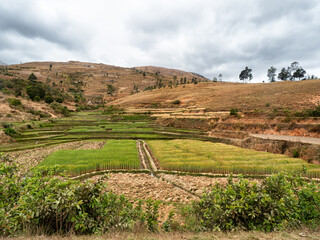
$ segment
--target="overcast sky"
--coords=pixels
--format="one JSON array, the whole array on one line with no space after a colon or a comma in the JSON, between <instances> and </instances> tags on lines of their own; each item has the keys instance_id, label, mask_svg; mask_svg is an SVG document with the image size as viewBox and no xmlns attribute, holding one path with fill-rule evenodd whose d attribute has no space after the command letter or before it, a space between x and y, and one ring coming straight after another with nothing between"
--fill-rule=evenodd
<instances>
[{"instance_id":1,"label":"overcast sky","mask_svg":"<svg viewBox=\"0 0 320 240\"><path fill-rule=\"evenodd\" d=\"M153 65L179 69L201 74L211 79L221 73L224 80L238 81L239 72L247 66L253 69L254 82L261 82L267 79L266 74L269 67L274 66L279 70L296 60L310 74L320 75L320 1L316 0L89 0L0 0L0 60L10 64L33 61L66 61L73 60L103 63L127 67Z\"/></svg>"}]
</instances>

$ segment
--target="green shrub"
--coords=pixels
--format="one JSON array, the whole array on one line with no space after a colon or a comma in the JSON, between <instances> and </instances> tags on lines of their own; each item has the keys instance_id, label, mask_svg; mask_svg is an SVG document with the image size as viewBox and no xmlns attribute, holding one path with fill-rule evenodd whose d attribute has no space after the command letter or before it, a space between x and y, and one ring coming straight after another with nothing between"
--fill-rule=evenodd
<instances>
[{"instance_id":1,"label":"green shrub","mask_svg":"<svg viewBox=\"0 0 320 240\"><path fill-rule=\"evenodd\" d=\"M12 129L14 128L8 127L10 128L5 128L4 131L6 135L13 137L15 137L17 134L16 130Z\"/></svg>"},{"instance_id":2,"label":"green shrub","mask_svg":"<svg viewBox=\"0 0 320 240\"><path fill-rule=\"evenodd\" d=\"M215 185L210 193L203 195L202 199L193 205L193 211L198 220L198 224L205 230L220 230L224 231L245 230L251 230L270 231L303 224L309 226L315 226L320 220L320 187L317 183L303 181L300 176L287 175L283 173L279 173L266 178L259 186L257 183L250 183L247 179L240 178L238 182L234 182L230 177L227 186Z\"/></svg>"},{"instance_id":3,"label":"green shrub","mask_svg":"<svg viewBox=\"0 0 320 240\"><path fill-rule=\"evenodd\" d=\"M44 101L49 104L53 102L54 100L52 96L51 95L47 95L44 97Z\"/></svg>"},{"instance_id":4,"label":"green shrub","mask_svg":"<svg viewBox=\"0 0 320 240\"><path fill-rule=\"evenodd\" d=\"M21 106L22 105L21 100L14 98L9 98L8 101L11 107L12 106Z\"/></svg>"},{"instance_id":5,"label":"green shrub","mask_svg":"<svg viewBox=\"0 0 320 240\"><path fill-rule=\"evenodd\" d=\"M5 128L9 128L13 126L13 124L9 123L4 123L6 122L2 123L2 126Z\"/></svg>"},{"instance_id":6,"label":"green shrub","mask_svg":"<svg viewBox=\"0 0 320 240\"><path fill-rule=\"evenodd\" d=\"M70 114L69 109L68 111L67 107L65 107L58 103L54 102L53 101L50 105L51 108L56 112L61 114L65 116L69 116Z\"/></svg>"},{"instance_id":7,"label":"green shrub","mask_svg":"<svg viewBox=\"0 0 320 240\"><path fill-rule=\"evenodd\" d=\"M45 97L46 93L45 89L43 88L41 84L33 84L35 85L31 85L27 86L26 91L27 95L29 96L31 100L35 101L39 99L41 100L42 99ZM37 95L38 97L36 100Z\"/></svg>"},{"instance_id":8,"label":"green shrub","mask_svg":"<svg viewBox=\"0 0 320 240\"><path fill-rule=\"evenodd\" d=\"M178 105L182 102L179 100L174 100L172 103L173 104Z\"/></svg>"},{"instance_id":9,"label":"green shrub","mask_svg":"<svg viewBox=\"0 0 320 240\"><path fill-rule=\"evenodd\" d=\"M63 103L64 101L63 97L58 97L54 100L59 103Z\"/></svg>"},{"instance_id":10,"label":"green shrub","mask_svg":"<svg viewBox=\"0 0 320 240\"><path fill-rule=\"evenodd\" d=\"M39 110L38 111L31 109L27 111L27 112L40 117L40 118L44 118L52 116L51 115L46 113Z\"/></svg>"},{"instance_id":11,"label":"green shrub","mask_svg":"<svg viewBox=\"0 0 320 240\"><path fill-rule=\"evenodd\" d=\"M87 181L83 182L65 179L60 176L52 176L57 173L53 171L46 171L40 172L34 171L28 177L18 176L16 167L1 163L0 164L0 236L7 236L21 234L37 234L40 232L43 234L66 234L72 232L76 234L89 234L96 233L100 234L110 230L127 230L132 229L137 222L145 224L145 219L150 219L154 222L159 221L154 217L157 217L156 210L153 210L153 205L150 206L150 212L144 213L141 206L141 202L137 203L132 203L123 196L119 196L110 192L105 191L105 185L102 178L95 182L91 182Z\"/></svg>"},{"instance_id":12,"label":"green shrub","mask_svg":"<svg viewBox=\"0 0 320 240\"><path fill-rule=\"evenodd\" d=\"M160 203L151 199L148 199L147 201L145 218L147 223L148 231L153 232L157 231L158 229L158 223L159 211L159 207Z\"/></svg>"},{"instance_id":13,"label":"green shrub","mask_svg":"<svg viewBox=\"0 0 320 240\"><path fill-rule=\"evenodd\" d=\"M233 116L237 116L239 111L238 109L232 109L234 108L230 109L230 115Z\"/></svg>"},{"instance_id":14,"label":"green shrub","mask_svg":"<svg viewBox=\"0 0 320 240\"><path fill-rule=\"evenodd\" d=\"M292 157L295 158L299 158L300 156L300 154L298 150L294 150L292 154Z\"/></svg>"},{"instance_id":15,"label":"green shrub","mask_svg":"<svg viewBox=\"0 0 320 240\"><path fill-rule=\"evenodd\" d=\"M33 100L37 102L40 102L41 100L42 99L38 96L35 96L35 98Z\"/></svg>"}]
</instances>

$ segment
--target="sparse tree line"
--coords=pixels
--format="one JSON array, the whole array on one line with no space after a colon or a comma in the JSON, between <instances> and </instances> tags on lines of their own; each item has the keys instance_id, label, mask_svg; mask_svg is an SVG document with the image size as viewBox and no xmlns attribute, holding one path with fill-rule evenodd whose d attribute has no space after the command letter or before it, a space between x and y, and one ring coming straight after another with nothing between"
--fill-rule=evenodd
<instances>
[{"instance_id":1,"label":"sparse tree line","mask_svg":"<svg viewBox=\"0 0 320 240\"><path fill-rule=\"evenodd\" d=\"M276 80L277 79L283 81L288 81L288 80L292 81L301 80L314 79L318 79L318 77L314 75L307 75L306 71L300 66L299 62L295 62L297 61L291 63L289 67L283 67L277 75L277 70L278 69L273 66L271 66L267 71L268 82L275 82ZM244 82L245 83L252 80L253 78L252 69L247 66L246 65L245 69L240 72L239 76L239 80ZM223 81L222 80L222 74L219 74L219 77L213 77L213 82Z\"/></svg>"},{"instance_id":2,"label":"sparse tree line","mask_svg":"<svg viewBox=\"0 0 320 240\"><path fill-rule=\"evenodd\" d=\"M277 77L280 80L285 81L289 80L291 81L300 80L306 76L306 71L300 66L298 62L292 62L291 65L286 68L282 68ZM268 80L271 82L275 82L276 73L277 69L273 66L268 69L267 77L268 75ZM311 78L312 79L316 78L316 77L312 75L312 77L308 77L309 79Z\"/></svg>"}]
</instances>

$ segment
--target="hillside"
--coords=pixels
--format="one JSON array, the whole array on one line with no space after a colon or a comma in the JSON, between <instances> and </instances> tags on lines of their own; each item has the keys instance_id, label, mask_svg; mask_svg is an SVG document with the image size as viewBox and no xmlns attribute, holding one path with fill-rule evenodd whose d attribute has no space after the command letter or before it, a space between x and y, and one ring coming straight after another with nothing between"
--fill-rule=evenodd
<instances>
[{"instance_id":1,"label":"hillside","mask_svg":"<svg viewBox=\"0 0 320 240\"><path fill-rule=\"evenodd\" d=\"M155 88L159 86L163 86L173 84L175 79L185 78L187 82L191 82L193 78L199 81L207 81L207 79L196 74L175 70L168 70L162 67L160 72L155 72L154 68L125 68L102 64L71 61L67 62L35 62L13 65L8 66L6 70L0 71L0 77L13 78L20 78L27 79L30 74L34 73L37 77L39 81L46 82L59 89L72 95L83 94L86 98L88 102L95 103L101 103L105 100L106 101L114 100L138 92L147 88Z\"/></svg>"},{"instance_id":2,"label":"hillside","mask_svg":"<svg viewBox=\"0 0 320 240\"><path fill-rule=\"evenodd\" d=\"M291 82L261 83L257 84L227 83L205 83L181 85L171 88L168 87L139 93L111 102L113 104L136 107L149 107L156 104L157 106L168 107L178 106L171 103L176 100L180 101L179 105L184 107L191 106L206 108L213 111L218 111L229 110L232 108L237 108L240 110L256 110L268 108L273 109L277 108L299 110L316 106L320 103L320 80L305 80L307 81Z\"/></svg>"},{"instance_id":3,"label":"hillside","mask_svg":"<svg viewBox=\"0 0 320 240\"><path fill-rule=\"evenodd\" d=\"M176 76L178 81L182 80L180 79L185 77L188 79L196 78L199 79L205 79L205 77L195 73L187 72L175 69L171 69L162 67L150 66L144 66L140 67L136 67L136 69L147 72L156 74L157 73L169 79L173 77L171 76Z\"/></svg>"}]
</instances>

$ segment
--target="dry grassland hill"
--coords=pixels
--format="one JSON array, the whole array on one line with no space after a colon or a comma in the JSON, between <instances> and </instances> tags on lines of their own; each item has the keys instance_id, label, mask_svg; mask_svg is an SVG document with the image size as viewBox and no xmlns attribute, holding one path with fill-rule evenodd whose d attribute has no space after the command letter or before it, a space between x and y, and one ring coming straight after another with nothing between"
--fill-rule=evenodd
<instances>
[{"instance_id":1,"label":"dry grassland hill","mask_svg":"<svg viewBox=\"0 0 320 240\"><path fill-rule=\"evenodd\" d=\"M264 109L267 107L274 109L276 108L292 110L300 110L308 108L312 108L320 104L320 80L307 80L296 82L285 82L265 83L253 84L231 83L211 83L213 82L194 84L180 85L176 87L170 88L169 87L142 92L116 100L111 103L125 106L140 107L160 106L165 107L169 107L178 106L182 107L195 106L208 109L214 111L220 111L229 110L232 108L236 108L242 111L248 111L258 109ZM172 104L179 102L180 104Z\"/></svg>"},{"instance_id":2,"label":"dry grassland hill","mask_svg":"<svg viewBox=\"0 0 320 240\"><path fill-rule=\"evenodd\" d=\"M156 72L153 68L145 67L137 68L126 68L109 65L93 63L88 63L73 61L67 62L34 62L7 66L7 73L12 78L22 78L27 79L30 74L34 73L37 77L39 81L46 82L64 91L72 94L76 94L80 92L84 94L88 101L95 103L100 103L104 100L108 101L124 97L145 89L160 85L167 85L174 82L175 79L185 78L190 83L195 77L199 82L203 81L207 81L207 79L199 75L172 69L168 70L164 68L157 68ZM110 89L109 85L113 86Z\"/></svg>"}]
</instances>

